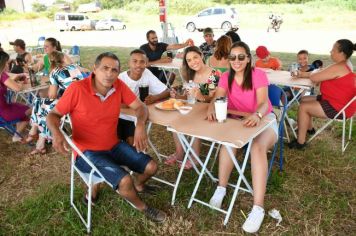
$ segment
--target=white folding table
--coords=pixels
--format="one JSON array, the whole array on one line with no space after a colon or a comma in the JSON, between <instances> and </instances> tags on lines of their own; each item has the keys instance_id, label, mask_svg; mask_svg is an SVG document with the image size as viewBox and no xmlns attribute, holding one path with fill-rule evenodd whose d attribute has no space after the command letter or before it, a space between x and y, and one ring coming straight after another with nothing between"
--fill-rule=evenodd
<instances>
[{"instance_id":1,"label":"white folding table","mask_svg":"<svg viewBox=\"0 0 356 236\"><path fill-rule=\"evenodd\" d=\"M264 69L267 75L267 77L270 83L276 85L287 86L291 88L297 88L299 89L297 93L293 95L293 99L288 102L287 106L287 110L288 112L289 107L301 96L304 91L312 89L315 85L310 79L306 78L293 78L290 73L289 71L277 71L270 69ZM288 116L287 112L286 113L286 119L292 130L292 132L295 138L297 138L297 135L292 125Z\"/></svg>"},{"instance_id":2,"label":"white folding table","mask_svg":"<svg viewBox=\"0 0 356 236\"><path fill-rule=\"evenodd\" d=\"M226 214L224 224L226 225L231 214L235 200L239 191L243 191L253 193L252 189L244 175L244 173L249 156L252 142L254 138L269 127L276 120L274 119L263 118L259 126L250 128L244 127L242 120L228 119L224 123L210 122L206 119L206 116L208 104L198 103L194 105L193 110L185 116L173 121L168 128L168 130L177 133L180 141L187 151L182 165L184 166L190 153L195 157L197 156L192 148L192 141L189 143L186 136L191 136L193 141L196 138L212 142L212 144L200 171L198 180L196 184L188 206L189 209L194 201L210 207L223 213ZM212 154L212 149L215 144L220 144L226 147L237 171L239 176L236 184L228 184L234 188L233 196L227 210L217 208L195 197L203 176L207 173L210 174L207 170L207 166ZM236 160L232 150L234 148L241 148L248 145L241 165ZM244 183L245 187L241 186L242 182ZM213 177L214 182L218 180Z\"/></svg>"},{"instance_id":3,"label":"white folding table","mask_svg":"<svg viewBox=\"0 0 356 236\"><path fill-rule=\"evenodd\" d=\"M169 88L169 79L167 75L167 71L170 72L174 72L174 71L178 72L179 75L183 82L183 78L180 70L182 65L182 59L176 58L175 58L169 63L157 63L150 66L152 67L156 67L162 70L166 79L167 79L167 84L166 84Z\"/></svg>"},{"instance_id":4,"label":"white folding table","mask_svg":"<svg viewBox=\"0 0 356 236\"><path fill-rule=\"evenodd\" d=\"M149 111L149 120L147 128L147 132L149 145L159 160L162 161L162 157L167 159L167 156L161 154L157 148L153 143L150 138L149 134L152 128L152 124L156 124L161 125L165 127L169 127L174 121L182 119L185 115L180 114L178 111L168 111L157 109L154 104L152 104L147 106ZM176 195L178 188L184 169L185 164L188 158L190 159L186 146L183 146L186 152L183 162L176 180L174 183L172 183L163 179L155 177L151 177L155 180L170 186L174 188L172 196L171 204L174 205ZM121 108L121 112L120 118L124 118L128 116L135 119L135 114L133 110L128 108ZM197 155L195 154L193 158L203 167L203 163ZM209 170L204 170L209 176L212 180L216 181L217 179L213 177ZM200 172L197 167L192 160L193 167L195 171L199 174ZM214 147L214 143L210 148L210 153ZM193 137L189 144L193 144L194 138Z\"/></svg>"}]
</instances>

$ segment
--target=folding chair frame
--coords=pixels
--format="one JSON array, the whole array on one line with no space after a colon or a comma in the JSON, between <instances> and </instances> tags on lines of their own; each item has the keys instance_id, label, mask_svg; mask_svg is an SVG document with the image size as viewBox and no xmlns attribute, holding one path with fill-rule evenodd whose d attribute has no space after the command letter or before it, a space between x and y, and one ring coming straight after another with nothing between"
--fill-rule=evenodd
<instances>
[{"instance_id":1,"label":"folding chair frame","mask_svg":"<svg viewBox=\"0 0 356 236\"><path fill-rule=\"evenodd\" d=\"M354 96L335 116L334 118L328 120L328 122L322 126L319 130L318 128L317 132L306 142L309 143L319 134L330 124L334 121L338 119L336 119L341 113L342 115L343 128L342 135L342 144L341 148L342 154L343 154L351 140L352 128L353 116L347 119L346 117L345 110L354 102L356 102L356 96ZM345 143L346 123L347 120L350 120L349 135L348 141Z\"/></svg>"},{"instance_id":2,"label":"folding chair frame","mask_svg":"<svg viewBox=\"0 0 356 236\"><path fill-rule=\"evenodd\" d=\"M0 117L0 128L3 128L12 135L16 134L21 137L23 136L17 132L15 127L13 126L15 125L19 122L21 121L17 119L10 121L6 121L4 118Z\"/></svg>"},{"instance_id":3,"label":"folding chair frame","mask_svg":"<svg viewBox=\"0 0 356 236\"><path fill-rule=\"evenodd\" d=\"M87 158L76 146L65 132L61 130L63 134L65 139L70 146L91 168L91 170L89 174L84 173L79 170L75 165L75 158L74 153L72 153L71 162L71 179L70 200L70 204L75 210L79 216L82 222L86 228L89 234L91 230L91 218L92 196L92 189L93 185L100 183L105 182L110 186L112 185L105 180L100 172ZM83 216L74 202L74 177L76 171L88 187L88 200L87 219Z\"/></svg>"},{"instance_id":4,"label":"folding chair frame","mask_svg":"<svg viewBox=\"0 0 356 236\"><path fill-rule=\"evenodd\" d=\"M287 98L285 92L279 87L275 85L271 84L268 88L269 92L269 96L271 102L273 107L275 107L279 109L281 113L279 117L277 115L278 131L278 139L275 145L274 146L269 166L268 175L269 178L272 169L275 157L276 152L279 144L279 168L281 172L283 169L283 163L284 139L284 131L286 112L288 107L287 106Z\"/></svg>"}]
</instances>

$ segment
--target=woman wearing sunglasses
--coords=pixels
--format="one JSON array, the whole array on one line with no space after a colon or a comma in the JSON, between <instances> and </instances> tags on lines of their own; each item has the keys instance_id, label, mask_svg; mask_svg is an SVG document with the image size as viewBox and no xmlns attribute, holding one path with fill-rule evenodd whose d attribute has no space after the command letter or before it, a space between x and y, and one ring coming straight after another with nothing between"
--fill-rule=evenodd
<instances>
[{"instance_id":1,"label":"woman wearing sunglasses","mask_svg":"<svg viewBox=\"0 0 356 236\"><path fill-rule=\"evenodd\" d=\"M228 109L245 113L244 125L247 127L253 127L258 125L263 117L267 116L268 120L276 118L272 111L272 107L268 97L268 81L265 72L261 70L253 68L251 64L251 53L248 45L243 42L236 42L231 48L229 57L230 65L230 70L222 75L215 93L215 98L227 96L228 100ZM254 204L252 210L243 226L243 230L250 233L254 233L258 231L263 220L264 216L264 197L266 189L267 175L267 150L274 145L277 140L278 134L277 123L273 121L273 125L257 136L253 141L250 154L251 156L251 164ZM209 203L217 208L221 208L222 202L226 192L226 187L234 165L228 154L226 149L222 148L219 155L219 184ZM213 99L209 106L207 114L209 121L215 121L216 118ZM235 148L234 153L237 153Z\"/></svg>"},{"instance_id":2,"label":"woman wearing sunglasses","mask_svg":"<svg viewBox=\"0 0 356 236\"><path fill-rule=\"evenodd\" d=\"M221 72L212 68L205 64L203 58L205 57L198 47L193 46L187 47L184 51L183 62L181 71L184 79L187 84L190 80L199 85L199 86L186 92L193 94L196 99L201 102L210 102L213 96L218 82L221 74ZM178 161L182 161L184 156L184 151L176 135L173 135L175 143L176 151L167 158L164 164L170 165L174 165ZM179 96L175 90L176 89L172 89L170 95L174 98L187 99L186 94ZM193 148L198 156L200 151L200 142L197 138L196 141L193 145ZM184 168L186 169L190 169L193 167L191 162L188 160Z\"/></svg>"}]
</instances>

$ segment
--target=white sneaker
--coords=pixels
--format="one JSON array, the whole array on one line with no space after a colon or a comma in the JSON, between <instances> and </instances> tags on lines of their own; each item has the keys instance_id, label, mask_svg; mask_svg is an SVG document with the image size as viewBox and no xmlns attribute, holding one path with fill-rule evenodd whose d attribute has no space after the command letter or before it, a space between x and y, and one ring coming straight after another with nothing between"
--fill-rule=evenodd
<instances>
[{"instance_id":1,"label":"white sneaker","mask_svg":"<svg viewBox=\"0 0 356 236\"><path fill-rule=\"evenodd\" d=\"M209 204L217 208L221 208L222 203L224 198L226 194L226 188L221 186L218 186L209 202Z\"/></svg>"},{"instance_id":2,"label":"white sneaker","mask_svg":"<svg viewBox=\"0 0 356 236\"><path fill-rule=\"evenodd\" d=\"M263 221L265 212L263 208L259 206L255 205L254 205L245 222L242 227L245 232L252 233L256 233L259 229Z\"/></svg>"},{"instance_id":3,"label":"white sneaker","mask_svg":"<svg viewBox=\"0 0 356 236\"><path fill-rule=\"evenodd\" d=\"M288 118L289 123L293 129L296 129L297 127L297 123L294 119L290 118Z\"/></svg>"}]
</instances>

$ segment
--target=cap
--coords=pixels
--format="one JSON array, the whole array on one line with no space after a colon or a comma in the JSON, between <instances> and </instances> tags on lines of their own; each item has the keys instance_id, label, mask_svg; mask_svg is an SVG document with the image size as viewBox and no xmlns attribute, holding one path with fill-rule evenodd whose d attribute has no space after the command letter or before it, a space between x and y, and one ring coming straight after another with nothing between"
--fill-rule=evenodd
<instances>
[{"instance_id":1,"label":"cap","mask_svg":"<svg viewBox=\"0 0 356 236\"><path fill-rule=\"evenodd\" d=\"M268 50L265 46L258 46L256 50L256 53L257 57L262 58L260 59L265 59L268 55L269 57L270 52Z\"/></svg>"},{"instance_id":2,"label":"cap","mask_svg":"<svg viewBox=\"0 0 356 236\"><path fill-rule=\"evenodd\" d=\"M204 36L209 34L212 35L214 34L212 28L208 27L203 30L203 34Z\"/></svg>"},{"instance_id":3,"label":"cap","mask_svg":"<svg viewBox=\"0 0 356 236\"><path fill-rule=\"evenodd\" d=\"M10 46L11 45L19 46L25 48L25 44L26 45L24 41L25 40L20 39L16 39L14 42L10 42Z\"/></svg>"}]
</instances>

